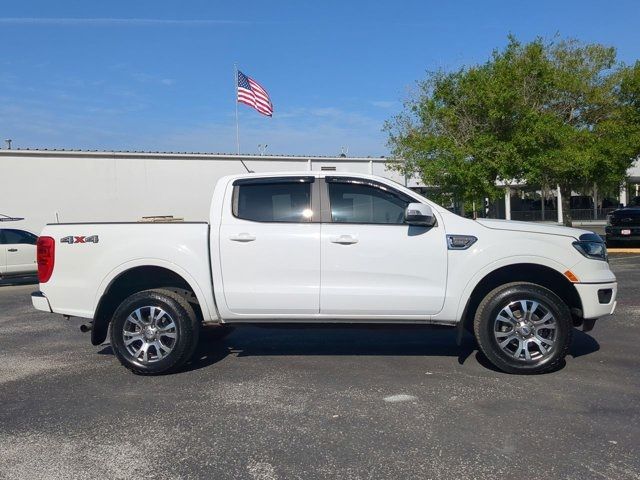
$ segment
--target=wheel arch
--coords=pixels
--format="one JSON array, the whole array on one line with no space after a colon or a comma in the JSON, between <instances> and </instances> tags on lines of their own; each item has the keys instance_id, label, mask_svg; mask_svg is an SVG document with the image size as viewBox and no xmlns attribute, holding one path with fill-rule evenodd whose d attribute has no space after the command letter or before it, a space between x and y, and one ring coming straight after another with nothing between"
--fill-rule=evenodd
<instances>
[{"instance_id":1,"label":"wheel arch","mask_svg":"<svg viewBox=\"0 0 640 480\"><path fill-rule=\"evenodd\" d=\"M211 318L206 298L195 280L175 265L157 262L146 262L142 264L130 264L122 266L108 276L102 283L97 295L96 308L94 312L91 339L92 345L98 345L104 342L106 338L109 324L116 309L125 298L137 292L150 289L163 288L173 290L182 295L191 303L200 321Z\"/></svg>"},{"instance_id":2,"label":"wheel arch","mask_svg":"<svg viewBox=\"0 0 640 480\"><path fill-rule=\"evenodd\" d=\"M573 283L557 270L549 266L536 263L523 262L504 265L494 269L484 275L474 286L467 299L460 317L461 324L470 331L478 307L483 298L491 291L501 285L519 281L533 283L548 289L558 296L571 309L574 324L579 324L582 319L582 303L578 292Z\"/></svg>"}]
</instances>

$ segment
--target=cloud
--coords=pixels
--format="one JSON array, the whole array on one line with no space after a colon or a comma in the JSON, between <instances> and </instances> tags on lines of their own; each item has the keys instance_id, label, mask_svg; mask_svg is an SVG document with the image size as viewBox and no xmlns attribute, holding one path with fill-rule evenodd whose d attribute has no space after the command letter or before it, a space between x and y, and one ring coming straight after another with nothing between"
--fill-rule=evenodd
<instances>
[{"instance_id":1,"label":"cloud","mask_svg":"<svg viewBox=\"0 0 640 480\"><path fill-rule=\"evenodd\" d=\"M387 154L386 139L381 131L382 122L378 120L356 112L352 112L333 107L299 108L281 113L276 112L273 118L264 118L247 109L241 110L240 125L241 153L258 154L258 144L269 144L268 153L272 154L311 155L338 155L343 147L347 148L350 156L378 156ZM188 151L235 152L235 123L232 115L227 122L206 123L174 128L161 134L154 133L138 140L143 149Z\"/></svg>"},{"instance_id":2,"label":"cloud","mask_svg":"<svg viewBox=\"0 0 640 480\"><path fill-rule=\"evenodd\" d=\"M15 148L68 148L116 150L185 151L230 153L236 150L235 119L232 110L221 112L213 122L211 116L198 113L182 120L158 122L151 120L152 103L149 98L125 87L111 85L102 87L103 95L93 96L81 89L70 91L60 89L50 90L45 98L33 99L21 91L0 93L0 131L8 138L13 138ZM269 144L269 154L338 155L343 147L347 148L350 156L378 156L386 154L385 135L381 132L382 120L366 113L338 107L320 105L313 107L294 107L277 110L273 118L264 118L248 107L240 106L240 129L241 151L245 153L258 153L258 144ZM140 80L169 85L174 79L141 75Z\"/></svg>"},{"instance_id":3,"label":"cloud","mask_svg":"<svg viewBox=\"0 0 640 480\"><path fill-rule=\"evenodd\" d=\"M13 138L15 148L51 148L117 150L131 150L232 153L236 150L235 122L232 114L214 122L195 120L186 125L177 122L169 125L145 121L143 111L138 107L135 114L119 104L108 106L88 104L63 112L46 104L32 105L22 102L18 103L9 98L0 97L0 130L6 138ZM316 115L309 109L299 109L291 116L265 118L248 109L240 113L240 141L242 153L258 154L258 144L269 144L268 154L299 155L338 155L344 146L351 156L378 156L387 154L384 136L380 130L382 122L359 113L329 107L318 110L323 115Z\"/></svg>"},{"instance_id":4,"label":"cloud","mask_svg":"<svg viewBox=\"0 0 640 480\"><path fill-rule=\"evenodd\" d=\"M170 19L140 18L84 18L62 17L0 17L0 25L41 26L58 26L62 27L71 26L131 27L154 27L158 26L175 27L190 27L220 25L250 25L258 23L251 21L229 20L199 19L186 19L182 20Z\"/></svg>"},{"instance_id":5,"label":"cloud","mask_svg":"<svg viewBox=\"0 0 640 480\"><path fill-rule=\"evenodd\" d=\"M370 101L369 103L374 106L379 108L388 109L393 107L397 105L398 102L394 101L379 100L377 101Z\"/></svg>"},{"instance_id":6,"label":"cloud","mask_svg":"<svg viewBox=\"0 0 640 480\"><path fill-rule=\"evenodd\" d=\"M269 144L267 154L333 156L340 154L342 146L346 148L351 156L378 156L386 154L387 150L384 146L384 140L380 138L379 128L368 130L353 129L348 126L325 123L311 125L269 124L270 119L263 119L263 125L249 124L240 124L240 152L247 154L258 154L258 144ZM177 151L191 151L225 153L235 153L236 141L234 124L211 123L191 126L190 128L178 128L161 134L155 133L137 138L137 148L152 150Z\"/></svg>"},{"instance_id":7,"label":"cloud","mask_svg":"<svg viewBox=\"0 0 640 480\"><path fill-rule=\"evenodd\" d=\"M143 83L157 83L161 84L165 86L171 86L175 84L176 80L172 78L165 78L159 77L155 75L144 73L132 73L131 77L138 82Z\"/></svg>"}]
</instances>

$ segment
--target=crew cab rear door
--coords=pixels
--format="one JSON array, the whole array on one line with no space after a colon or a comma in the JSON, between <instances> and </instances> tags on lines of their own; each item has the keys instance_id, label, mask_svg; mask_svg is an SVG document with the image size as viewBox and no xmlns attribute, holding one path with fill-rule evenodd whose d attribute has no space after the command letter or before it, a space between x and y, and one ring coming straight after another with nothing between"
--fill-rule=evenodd
<instances>
[{"instance_id":1,"label":"crew cab rear door","mask_svg":"<svg viewBox=\"0 0 640 480\"><path fill-rule=\"evenodd\" d=\"M226 191L219 233L220 257L225 307L232 316L260 317L319 314L320 264L320 238L319 208L316 180L313 176L284 176L279 177L236 179Z\"/></svg>"},{"instance_id":2,"label":"crew cab rear door","mask_svg":"<svg viewBox=\"0 0 640 480\"><path fill-rule=\"evenodd\" d=\"M441 310L444 303L447 279L447 249L444 228L441 221L433 227L417 227L404 224L405 207L415 200L386 184L364 178L335 176L326 178L322 187L321 279L321 314L341 316L357 316L372 319L379 317L413 317L425 319Z\"/></svg>"}]
</instances>

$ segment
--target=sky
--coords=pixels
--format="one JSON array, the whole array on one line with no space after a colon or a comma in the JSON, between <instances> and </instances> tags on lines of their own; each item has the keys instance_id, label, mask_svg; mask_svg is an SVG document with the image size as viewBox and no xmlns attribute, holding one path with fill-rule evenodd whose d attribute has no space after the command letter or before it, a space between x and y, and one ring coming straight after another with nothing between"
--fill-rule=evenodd
<instances>
[{"instance_id":1,"label":"sky","mask_svg":"<svg viewBox=\"0 0 640 480\"><path fill-rule=\"evenodd\" d=\"M278 0L233 2L203 0L17 1L0 0L0 140L12 138L14 148L51 148L236 153L236 134L234 65L267 88L275 108L273 118L264 117L245 105L239 105L240 151L251 155L259 152L258 145L267 145L266 154L328 155L379 156L389 154L383 123L401 111L403 103L416 92L416 83L430 71L449 70L486 61L494 49L505 46L509 32L526 42L537 37L570 37L617 47L619 59L630 64L640 57L640 2L634 1L362 1L283 2Z\"/></svg>"}]
</instances>

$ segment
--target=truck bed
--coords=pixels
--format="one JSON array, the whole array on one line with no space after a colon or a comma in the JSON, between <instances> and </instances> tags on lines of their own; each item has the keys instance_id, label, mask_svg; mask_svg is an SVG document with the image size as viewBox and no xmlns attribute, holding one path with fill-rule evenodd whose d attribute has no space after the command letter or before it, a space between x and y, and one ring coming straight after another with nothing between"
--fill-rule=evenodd
<instances>
[{"instance_id":1,"label":"truck bed","mask_svg":"<svg viewBox=\"0 0 640 480\"><path fill-rule=\"evenodd\" d=\"M92 319L99 300L111 282L124 272L133 268L155 266L168 269L182 276L191 284L201 305L205 319L215 318L210 268L209 243L209 226L207 222L93 222L79 223L48 224L40 235L52 237L55 241L55 267L50 281L41 285L41 290L49 300L52 310L63 314Z\"/></svg>"}]
</instances>

